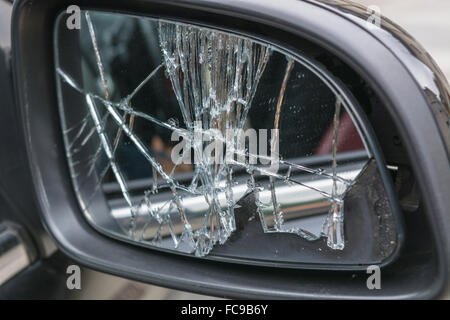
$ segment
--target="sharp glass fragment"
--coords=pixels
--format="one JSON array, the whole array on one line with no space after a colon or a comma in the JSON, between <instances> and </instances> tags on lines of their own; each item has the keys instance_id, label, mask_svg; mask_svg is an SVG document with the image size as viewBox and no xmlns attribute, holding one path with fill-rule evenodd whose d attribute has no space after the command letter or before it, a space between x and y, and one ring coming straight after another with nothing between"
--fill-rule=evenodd
<instances>
[{"instance_id":1,"label":"sharp glass fragment","mask_svg":"<svg viewBox=\"0 0 450 320\"><path fill-rule=\"evenodd\" d=\"M274 233L290 233L310 242L326 237L330 249L345 249L344 222L344 198L371 156L358 129L347 112L349 103L335 86L327 81L310 62L291 56L268 44L230 33L192 25L123 15L84 11L84 20L79 36L82 55L80 65L67 69L65 64L57 62L60 109L67 155L74 185L83 210L90 222L100 229L139 244L203 256L210 254L216 245L225 243L236 230L237 219L243 227L245 223L239 216L239 201L247 196L255 202L256 213L245 218L249 221L256 216L268 238ZM340 154L361 153L359 159L339 164ZM66 108L68 95L77 101L77 111ZM340 129L343 124L352 130L352 138L342 136ZM112 219L116 222L106 226L104 221Z\"/></svg>"}]
</instances>

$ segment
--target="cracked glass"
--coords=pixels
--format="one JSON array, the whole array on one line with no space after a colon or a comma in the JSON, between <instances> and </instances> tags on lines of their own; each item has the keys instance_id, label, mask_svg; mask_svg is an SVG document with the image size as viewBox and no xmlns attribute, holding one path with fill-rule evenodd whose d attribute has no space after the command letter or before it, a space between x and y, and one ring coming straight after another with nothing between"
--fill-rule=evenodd
<instances>
[{"instance_id":1,"label":"cracked glass","mask_svg":"<svg viewBox=\"0 0 450 320\"><path fill-rule=\"evenodd\" d=\"M262 241L269 243L276 237L286 235L294 236L299 249L307 242L319 242L318 251L343 251L349 243L346 234L346 198L355 183L369 165L372 153L352 112L352 102L341 87L317 64L305 57L292 55L270 44L237 34L179 22L114 13L82 10L80 30L66 30L63 21L55 33L56 76L60 114L68 164L75 192L86 218L96 229L113 237L140 245L204 257L226 244L233 250L235 233L245 240L251 225L258 224L253 230L262 234ZM272 255L277 256L283 248L275 248Z\"/></svg>"}]
</instances>

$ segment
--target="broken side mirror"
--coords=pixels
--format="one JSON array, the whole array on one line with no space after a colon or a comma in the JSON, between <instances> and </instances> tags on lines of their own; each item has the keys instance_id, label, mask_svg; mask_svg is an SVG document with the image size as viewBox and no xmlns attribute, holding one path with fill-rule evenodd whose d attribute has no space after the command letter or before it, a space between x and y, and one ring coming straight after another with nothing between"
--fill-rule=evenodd
<instances>
[{"instance_id":1,"label":"broken side mirror","mask_svg":"<svg viewBox=\"0 0 450 320\"><path fill-rule=\"evenodd\" d=\"M388 116L388 112L401 110L404 101L394 100L402 91L391 91L396 86L407 86L396 79L372 79L377 73L370 68L394 66L414 83L401 62L367 30L345 17L337 6L330 12L320 3L295 2L298 26L286 29L292 15L281 5L272 12L266 2L254 7L244 19L233 15L251 5L250 1L226 7L212 0L205 6L191 6L182 14L183 2L146 2L109 6L101 2L84 7L82 1L68 13L65 4L57 2L29 11L28 0L15 3L15 32L22 36L15 39L15 74L23 107L31 163L36 173L36 192L41 200L44 220L57 242L65 252L87 265L157 284L221 295L240 295L263 290L265 295L298 296L315 294L314 287L322 277L346 283L349 272L364 272L369 265L378 265L394 272L401 262L401 249L405 237L403 205L400 194L404 168L412 168L418 157L401 158L386 145L379 117L388 117L386 130L398 134L402 117ZM391 60L370 64L357 36ZM355 35L355 39L342 38L318 20L326 17ZM33 58L25 53L34 36L41 41ZM250 275L256 280L271 273L266 283L239 283ZM348 288L331 287L329 291L351 296L351 283ZM346 41L358 50L347 56L342 52ZM294 277L301 283L310 283L310 291L290 283ZM427 105L420 89L411 86L407 94L420 96ZM39 21L43 24L36 37L28 30ZM409 209L422 210L417 195ZM283 20L277 26L268 18L272 13ZM19 18L30 11L34 23ZM233 280L220 275L224 268L231 272ZM48 67L36 74L44 59ZM206 282L201 277L207 271L212 277ZM182 281L176 275L180 273L188 275Z\"/></svg>"}]
</instances>

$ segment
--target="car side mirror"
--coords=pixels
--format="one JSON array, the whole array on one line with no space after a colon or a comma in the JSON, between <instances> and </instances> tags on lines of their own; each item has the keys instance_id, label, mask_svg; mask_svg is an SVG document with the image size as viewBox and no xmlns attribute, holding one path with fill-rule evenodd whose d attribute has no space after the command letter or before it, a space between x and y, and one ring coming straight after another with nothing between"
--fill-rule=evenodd
<instances>
[{"instance_id":1,"label":"car side mirror","mask_svg":"<svg viewBox=\"0 0 450 320\"><path fill-rule=\"evenodd\" d=\"M111 3L104 1L69 1L52 1L43 4L25 0L14 3L13 42L14 76L37 199L45 225L63 251L79 262L100 270L151 283L220 296L251 297L372 297L381 294L368 289L364 280L352 281L373 265L383 268L384 286L381 296L393 298L408 295L412 297L438 296L446 284L450 223L446 217L450 201L446 195L450 179L449 89L446 80L422 48L387 19L379 26L368 26L362 7L340 6L326 2L287 1L277 5L266 1L135 1ZM418 283L405 285L406 280L425 270L434 271ZM417 270L405 275L404 266L414 264ZM317 290L327 282L327 290Z\"/></svg>"}]
</instances>

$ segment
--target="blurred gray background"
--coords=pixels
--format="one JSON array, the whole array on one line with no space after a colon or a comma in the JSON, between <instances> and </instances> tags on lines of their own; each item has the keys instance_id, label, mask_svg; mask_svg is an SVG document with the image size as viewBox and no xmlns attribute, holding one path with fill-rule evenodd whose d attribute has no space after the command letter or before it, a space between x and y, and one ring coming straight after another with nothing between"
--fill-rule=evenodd
<instances>
[{"instance_id":1,"label":"blurred gray background","mask_svg":"<svg viewBox=\"0 0 450 320\"><path fill-rule=\"evenodd\" d=\"M450 0L357 0L354 1L368 6L375 5L381 9L381 14L389 18L397 23L413 36L430 53L442 70L448 79L450 79Z\"/></svg>"}]
</instances>

